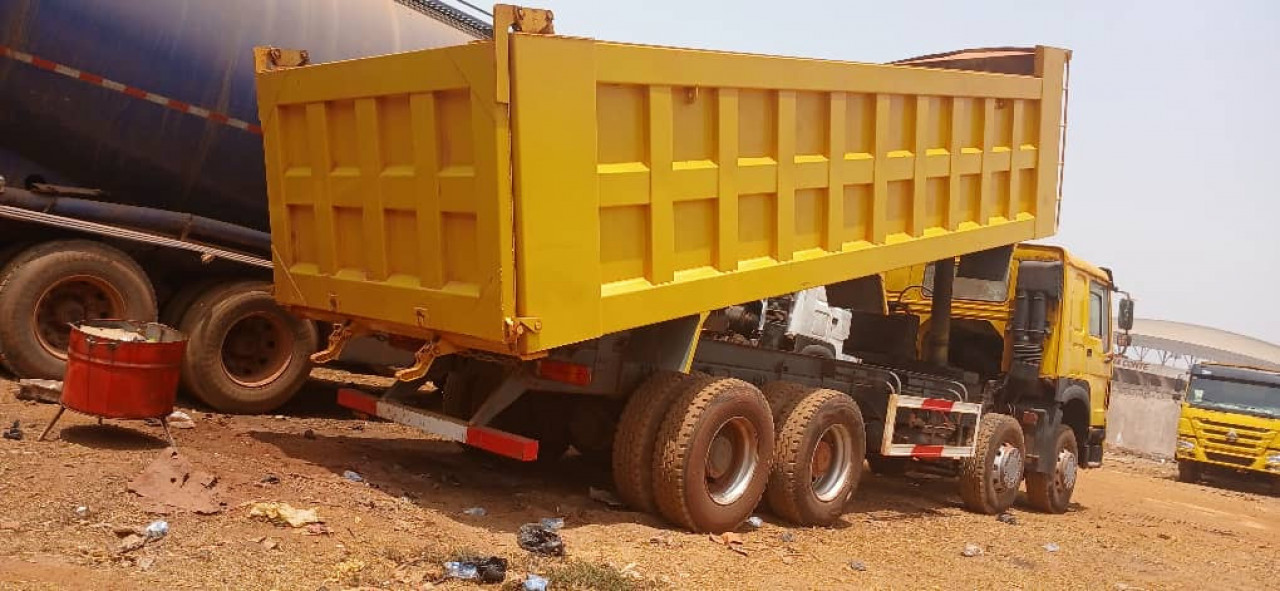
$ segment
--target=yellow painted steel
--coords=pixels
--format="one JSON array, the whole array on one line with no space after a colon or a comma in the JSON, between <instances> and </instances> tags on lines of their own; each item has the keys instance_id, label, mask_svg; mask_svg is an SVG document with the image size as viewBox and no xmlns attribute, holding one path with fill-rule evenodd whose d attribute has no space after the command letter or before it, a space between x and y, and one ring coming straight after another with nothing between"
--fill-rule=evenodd
<instances>
[{"instance_id":1,"label":"yellow painted steel","mask_svg":"<svg viewBox=\"0 0 1280 591\"><path fill-rule=\"evenodd\" d=\"M502 32L495 42L259 73L259 106L265 134L277 288L280 302L312 318L350 319L361 328L417 337L439 334L470 347L527 355L606 334L734 304L1052 234L1056 229L1065 50L1038 48L1036 77L750 55L609 43L589 39Z\"/></svg>"}]
</instances>

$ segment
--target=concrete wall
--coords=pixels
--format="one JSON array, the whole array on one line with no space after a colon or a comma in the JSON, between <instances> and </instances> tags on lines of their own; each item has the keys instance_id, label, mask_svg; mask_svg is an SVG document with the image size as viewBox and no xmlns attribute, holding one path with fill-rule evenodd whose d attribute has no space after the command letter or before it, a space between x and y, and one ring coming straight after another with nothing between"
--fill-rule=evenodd
<instances>
[{"instance_id":1,"label":"concrete wall","mask_svg":"<svg viewBox=\"0 0 1280 591\"><path fill-rule=\"evenodd\" d=\"M1172 458L1176 446L1177 422L1180 411L1180 402L1174 399L1175 391L1147 386L1138 386L1113 382L1107 424L1107 447L1155 457Z\"/></svg>"}]
</instances>

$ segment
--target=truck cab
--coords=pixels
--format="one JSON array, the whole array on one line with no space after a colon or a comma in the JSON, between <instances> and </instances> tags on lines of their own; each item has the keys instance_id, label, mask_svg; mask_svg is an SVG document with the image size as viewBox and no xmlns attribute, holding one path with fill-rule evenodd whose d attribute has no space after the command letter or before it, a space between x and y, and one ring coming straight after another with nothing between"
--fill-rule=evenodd
<instances>
[{"instance_id":1,"label":"truck cab","mask_svg":"<svg viewBox=\"0 0 1280 591\"><path fill-rule=\"evenodd\" d=\"M1028 441L1029 469L1049 471L1059 459L1088 467L1101 465L1112 370L1112 293L1117 290L1111 273L1054 246L1018 244L1012 250L959 259L954 270L946 364L965 372L969 379L987 383L996 408L1019 418ZM919 265L884 273L889 318L898 318L904 337L895 354L910 354L925 360L934 317L933 300L935 265ZM1074 459L1053 451L1059 425L1069 428L1077 446ZM1120 300L1120 329L1132 327L1132 301L1126 298ZM856 335L867 319L855 317L853 330ZM992 264L1002 258L1007 264ZM1074 465L1068 471L1074 479Z\"/></svg>"},{"instance_id":2,"label":"truck cab","mask_svg":"<svg viewBox=\"0 0 1280 591\"><path fill-rule=\"evenodd\" d=\"M1280 493L1280 371L1212 363L1200 363L1192 366L1180 414L1176 455L1179 480L1185 482L1198 482L1207 468L1255 474L1271 480L1272 491Z\"/></svg>"}]
</instances>

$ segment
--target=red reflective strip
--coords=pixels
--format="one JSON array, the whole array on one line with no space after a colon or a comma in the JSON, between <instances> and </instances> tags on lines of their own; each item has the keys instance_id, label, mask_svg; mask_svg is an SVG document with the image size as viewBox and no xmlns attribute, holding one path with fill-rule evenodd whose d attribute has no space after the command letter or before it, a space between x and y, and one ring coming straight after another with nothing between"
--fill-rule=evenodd
<instances>
[{"instance_id":1,"label":"red reflective strip","mask_svg":"<svg viewBox=\"0 0 1280 591\"><path fill-rule=\"evenodd\" d=\"M377 397L352 389L343 388L338 390L337 397L337 403L341 406L373 416L377 416Z\"/></svg>"},{"instance_id":2,"label":"red reflective strip","mask_svg":"<svg viewBox=\"0 0 1280 591\"><path fill-rule=\"evenodd\" d=\"M173 99L167 99L167 105L171 108L180 111L187 112L190 106L190 105L184 102Z\"/></svg>"},{"instance_id":3,"label":"red reflective strip","mask_svg":"<svg viewBox=\"0 0 1280 591\"><path fill-rule=\"evenodd\" d=\"M225 114L214 112L209 112L208 118L216 122L225 124L229 121L229 117Z\"/></svg>"},{"instance_id":4,"label":"red reflective strip","mask_svg":"<svg viewBox=\"0 0 1280 591\"><path fill-rule=\"evenodd\" d=\"M77 78L83 81L98 85L101 85L105 79L100 76L86 72L81 71L77 73Z\"/></svg>"},{"instance_id":5,"label":"red reflective strip","mask_svg":"<svg viewBox=\"0 0 1280 591\"><path fill-rule=\"evenodd\" d=\"M911 454L913 457L930 458L942 458L944 445L916 445L913 449Z\"/></svg>"},{"instance_id":6,"label":"red reflective strip","mask_svg":"<svg viewBox=\"0 0 1280 591\"><path fill-rule=\"evenodd\" d=\"M127 95L136 98L145 100L147 96L147 92L137 88L129 86L126 86L122 92Z\"/></svg>"},{"instance_id":7,"label":"red reflective strip","mask_svg":"<svg viewBox=\"0 0 1280 591\"><path fill-rule=\"evenodd\" d=\"M31 64L42 69L53 71L56 68L57 64L37 56L32 56Z\"/></svg>"},{"instance_id":8,"label":"red reflective strip","mask_svg":"<svg viewBox=\"0 0 1280 591\"><path fill-rule=\"evenodd\" d=\"M539 446L536 440L485 427L471 427L467 429L466 444L501 455L522 461L531 461L536 460Z\"/></svg>"},{"instance_id":9,"label":"red reflective strip","mask_svg":"<svg viewBox=\"0 0 1280 591\"><path fill-rule=\"evenodd\" d=\"M249 125L248 131L256 135L262 135L263 131L260 125Z\"/></svg>"},{"instance_id":10,"label":"red reflective strip","mask_svg":"<svg viewBox=\"0 0 1280 591\"><path fill-rule=\"evenodd\" d=\"M954 405L954 401L942 399L926 399L922 401L920 408L924 410L940 411L947 412L951 411Z\"/></svg>"}]
</instances>

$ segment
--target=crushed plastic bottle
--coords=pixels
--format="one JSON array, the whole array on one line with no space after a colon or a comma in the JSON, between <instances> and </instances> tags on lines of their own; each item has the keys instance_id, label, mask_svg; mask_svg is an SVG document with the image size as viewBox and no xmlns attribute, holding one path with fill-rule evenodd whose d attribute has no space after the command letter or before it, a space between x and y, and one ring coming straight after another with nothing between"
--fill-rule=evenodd
<instances>
[{"instance_id":1,"label":"crushed plastic bottle","mask_svg":"<svg viewBox=\"0 0 1280 591\"><path fill-rule=\"evenodd\" d=\"M487 515L487 511L482 507L470 507L462 511L465 515L473 517L483 517Z\"/></svg>"},{"instance_id":2,"label":"crushed plastic bottle","mask_svg":"<svg viewBox=\"0 0 1280 591\"><path fill-rule=\"evenodd\" d=\"M535 574L529 574L523 584L523 589L526 591L546 591L550 580Z\"/></svg>"},{"instance_id":3,"label":"crushed plastic bottle","mask_svg":"<svg viewBox=\"0 0 1280 591\"><path fill-rule=\"evenodd\" d=\"M471 580L478 578L477 566L471 562L446 562L444 564L446 577L456 579Z\"/></svg>"},{"instance_id":4,"label":"crushed plastic bottle","mask_svg":"<svg viewBox=\"0 0 1280 591\"><path fill-rule=\"evenodd\" d=\"M149 524L144 530L145 537L152 540L159 539L167 535L169 531L169 524L163 520L157 520Z\"/></svg>"},{"instance_id":5,"label":"crushed plastic bottle","mask_svg":"<svg viewBox=\"0 0 1280 591\"><path fill-rule=\"evenodd\" d=\"M1047 552L1054 553L1060 551L1060 546L1055 543L1051 542L1044 545L1043 547Z\"/></svg>"},{"instance_id":6,"label":"crushed plastic bottle","mask_svg":"<svg viewBox=\"0 0 1280 591\"><path fill-rule=\"evenodd\" d=\"M349 481L358 483L364 481L364 478L358 473L351 470L346 470L343 474L343 478Z\"/></svg>"},{"instance_id":7,"label":"crushed plastic bottle","mask_svg":"<svg viewBox=\"0 0 1280 591\"><path fill-rule=\"evenodd\" d=\"M764 523L761 517L756 516L752 516L747 519L747 523L750 527L754 529L758 529L763 526Z\"/></svg>"}]
</instances>

